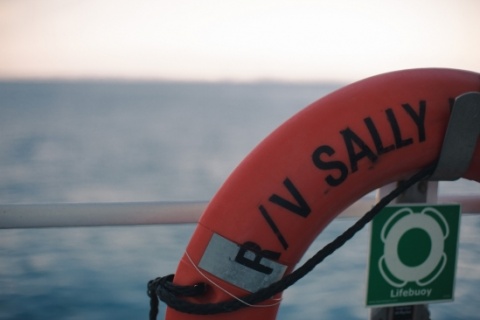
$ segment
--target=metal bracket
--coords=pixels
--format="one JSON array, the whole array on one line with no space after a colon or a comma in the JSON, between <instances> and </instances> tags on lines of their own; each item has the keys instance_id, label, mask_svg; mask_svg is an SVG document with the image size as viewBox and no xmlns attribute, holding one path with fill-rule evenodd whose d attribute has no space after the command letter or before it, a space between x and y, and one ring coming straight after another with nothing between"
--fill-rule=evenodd
<instances>
[{"instance_id":1,"label":"metal bracket","mask_svg":"<svg viewBox=\"0 0 480 320\"><path fill-rule=\"evenodd\" d=\"M470 92L458 96L455 100L451 113L440 155L436 168L429 180L447 180L452 181L461 178L467 170L470 164L476 145L477 139L480 133L480 92Z\"/></svg>"}]
</instances>

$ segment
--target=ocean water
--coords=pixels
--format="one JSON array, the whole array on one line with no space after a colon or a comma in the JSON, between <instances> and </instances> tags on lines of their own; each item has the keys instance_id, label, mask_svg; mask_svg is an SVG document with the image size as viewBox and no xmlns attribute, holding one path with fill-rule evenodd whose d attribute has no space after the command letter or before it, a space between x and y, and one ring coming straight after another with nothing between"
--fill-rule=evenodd
<instances>
[{"instance_id":1,"label":"ocean water","mask_svg":"<svg viewBox=\"0 0 480 320\"><path fill-rule=\"evenodd\" d=\"M101 81L51 81L47 82L0 82L0 203L162 201L209 200L231 171L256 144L281 123L308 104L339 87L335 84L310 83L304 84L259 82L255 83L192 83ZM180 225L46 229L0 230L0 319L148 319L149 302L145 292L147 280L173 272L196 225ZM364 307L368 233L368 227L285 293L278 319L368 319L368 309ZM480 216L464 215L462 219L455 302L430 305L431 319L478 319L480 312ZM306 253L307 258L352 224L354 219L336 219L318 238ZM453 183L440 183L440 193L480 194L480 185L464 180Z\"/></svg>"}]
</instances>

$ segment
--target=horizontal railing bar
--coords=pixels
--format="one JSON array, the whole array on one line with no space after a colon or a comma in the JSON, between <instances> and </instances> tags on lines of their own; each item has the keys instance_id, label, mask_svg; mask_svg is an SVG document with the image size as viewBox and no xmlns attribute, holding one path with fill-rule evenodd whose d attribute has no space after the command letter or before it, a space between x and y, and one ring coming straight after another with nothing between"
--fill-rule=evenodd
<instances>
[{"instance_id":1,"label":"horizontal railing bar","mask_svg":"<svg viewBox=\"0 0 480 320\"><path fill-rule=\"evenodd\" d=\"M177 224L196 223L209 202L142 202L108 203L76 203L54 204L10 204L0 205L0 229L31 228L70 227L113 226L146 225ZM480 197L472 195L462 196L438 196L438 203L461 203L463 213L480 213ZM375 199L369 196L360 199L342 213L339 217L359 217L369 210L375 204Z\"/></svg>"}]
</instances>

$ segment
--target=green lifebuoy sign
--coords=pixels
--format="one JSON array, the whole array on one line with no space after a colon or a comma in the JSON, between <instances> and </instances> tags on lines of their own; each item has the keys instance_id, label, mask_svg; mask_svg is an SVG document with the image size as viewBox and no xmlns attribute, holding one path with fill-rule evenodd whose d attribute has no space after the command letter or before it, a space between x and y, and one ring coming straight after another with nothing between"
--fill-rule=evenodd
<instances>
[{"instance_id":1,"label":"green lifebuoy sign","mask_svg":"<svg viewBox=\"0 0 480 320\"><path fill-rule=\"evenodd\" d=\"M368 264L368 272L366 305L371 307L376 306L390 306L410 304L419 304L453 300L460 216L460 205L396 205L385 208L373 221L371 227L370 254Z\"/></svg>"}]
</instances>

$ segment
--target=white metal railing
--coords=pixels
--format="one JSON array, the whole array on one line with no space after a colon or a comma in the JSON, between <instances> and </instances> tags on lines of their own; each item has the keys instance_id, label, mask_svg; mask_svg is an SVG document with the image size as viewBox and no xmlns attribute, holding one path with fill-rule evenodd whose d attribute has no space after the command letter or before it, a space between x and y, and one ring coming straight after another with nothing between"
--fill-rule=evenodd
<instances>
[{"instance_id":1,"label":"white metal railing","mask_svg":"<svg viewBox=\"0 0 480 320\"><path fill-rule=\"evenodd\" d=\"M0 229L25 228L70 227L103 226L151 225L162 224L173 224L196 223L209 202L141 202L119 203L76 203L54 204L8 204L0 205ZM480 196L469 195L465 196L438 196L438 203L461 203L463 213L480 213ZM356 202L342 213L339 217L359 217L369 210L375 203L374 197L366 196Z\"/></svg>"}]
</instances>

